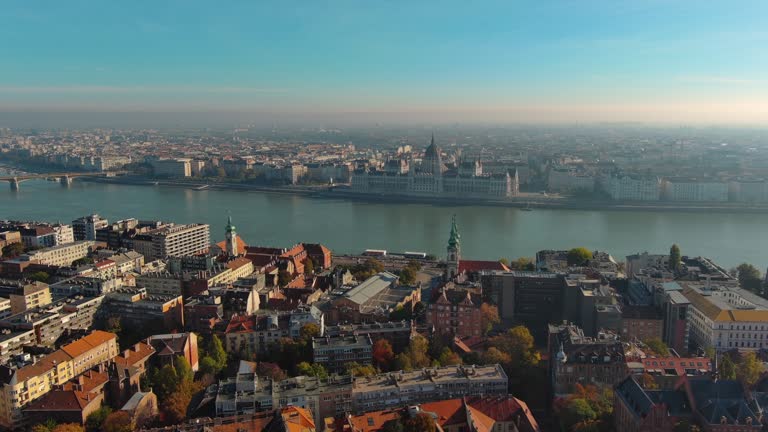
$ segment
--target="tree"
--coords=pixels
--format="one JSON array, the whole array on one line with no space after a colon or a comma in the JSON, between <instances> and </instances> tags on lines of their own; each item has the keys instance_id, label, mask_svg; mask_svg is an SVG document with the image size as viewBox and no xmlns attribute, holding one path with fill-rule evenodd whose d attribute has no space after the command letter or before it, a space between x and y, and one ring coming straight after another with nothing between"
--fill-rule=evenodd
<instances>
[{"instance_id":1,"label":"tree","mask_svg":"<svg viewBox=\"0 0 768 432\"><path fill-rule=\"evenodd\" d=\"M404 432L404 427L401 419L397 418L397 419L390 420L385 423L384 424L380 432Z\"/></svg>"},{"instance_id":2,"label":"tree","mask_svg":"<svg viewBox=\"0 0 768 432\"><path fill-rule=\"evenodd\" d=\"M38 272L31 273L28 277L30 279L36 281L42 282L46 282L50 279L50 275L46 272L42 271L38 271Z\"/></svg>"},{"instance_id":3,"label":"tree","mask_svg":"<svg viewBox=\"0 0 768 432\"><path fill-rule=\"evenodd\" d=\"M534 339L527 327L519 325L510 329L505 333L495 337L490 340L490 345L505 353L510 356L510 360L509 365L510 369L522 369L538 365L540 358L540 354L535 348L534 343Z\"/></svg>"},{"instance_id":4,"label":"tree","mask_svg":"<svg viewBox=\"0 0 768 432\"><path fill-rule=\"evenodd\" d=\"M521 271L531 271L535 270L535 265L532 259L527 257L520 257L510 263L511 269Z\"/></svg>"},{"instance_id":5,"label":"tree","mask_svg":"<svg viewBox=\"0 0 768 432\"><path fill-rule=\"evenodd\" d=\"M118 334L122 332L122 324L120 316L112 316L107 319L106 331L113 333Z\"/></svg>"},{"instance_id":6,"label":"tree","mask_svg":"<svg viewBox=\"0 0 768 432\"><path fill-rule=\"evenodd\" d=\"M63 423L65 424L60 424L53 428L50 432L84 432L84 428L81 425L73 423Z\"/></svg>"},{"instance_id":7,"label":"tree","mask_svg":"<svg viewBox=\"0 0 768 432\"><path fill-rule=\"evenodd\" d=\"M187 410L192 398L191 383L184 383L163 402L163 411L170 422L176 424L181 422L185 419Z\"/></svg>"},{"instance_id":8,"label":"tree","mask_svg":"<svg viewBox=\"0 0 768 432\"><path fill-rule=\"evenodd\" d=\"M308 258L307 258L304 264L304 269L305 275L313 275L314 273L314 263L312 259Z\"/></svg>"},{"instance_id":9,"label":"tree","mask_svg":"<svg viewBox=\"0 0 768 432\"><path fill-rule=\"evenodd\" d=\"M287 374L276 363L264 362L259 362L256 369L257 376L264 376L269 378L275 381L279 381L283 380L287 378Z\"/></svg>"},{"instance_id":10,"label":"tree","mask_svg":"<svg viewBox=\"0 0 768 432\"><path fill-rule=\"evenodd\" d=\"M649 373L645 373L641 375L640 380L640 384L643 388L647 390L651 390L658 389L658 385L652 375L648 374Z\"/></svg>"},{"instance_id":11,"label":"tree","mask_svg":"<svg viewBox=\"0 0 768 432\"><path fill-rule=\"evenodd\" d=\"M399 305L390 313L389 318L390 321L399 321L408 320L412 318L412 311L410 307L404 307L403 305Z\"/></svg>"},{"instance_id":12,"label":"tree","mask_svg":"<svg viewBox=\"0 0 768 432\"><path fill-rule=\"evenodd\" d=\"M357 377L362 377L371 376L376 374L376 369L371 365L362 365L356 362L350 362L345 365L348 374Z\"/></svg>"},{"instance_id":13,"label":"tree","mask_svg":"<svg viewBox=\"0 0 768 432\"><path fill-rule=\"evenodd\" d=\"M508 259L503 257L499 259L498 262L507 267L510 267L510 264Z\"/></svg>"},{"instance_id":14,"label":"tree","mask_svg":"<svg viewBox=\"0 0 768 432\"><path fill-rule=\"evenodd\" d=\"M481 357L482 364L497 364L506 365L512 361L510 355L501 351L495 347L491 347L483 353Z\"/></svg>"},{"instance_id":15,"label":"tree","mask_svg":"<svg viewBox=\"0 0 768 432\"><path fill-rule=\"evenodd\" d=\"M394 354L392 346L388 340L383 338L376 341L373 347L372 356L374 364L382 370L389 370L390 367L394 358Z\"/></svg>"},{"instance_id":16,"label":"tree","mask_svg":"<svg viewBox=\"0 0 768 432\"><path fill-rule=\"evenodd\" d=\"M312 342L312 338L320 337L320 328L317 324L313 323L307 323L302 326L300 330L300 338L308 343Z\"/></svg>"},{"instance_id":17,"label":"tree","mask_svg":"<svg viewBox=\"0 0 768 432\"><path fill-rule=\"evenodd\" d=\"M209 356L215 361L216 369L214 375L217 374L226 367L227 363L227 352L225 351L222 343L218 336L213 335L208 345L207 354Z\"/></svg>"},{"instance_id":18,"label":"tree","mask_svg":"<svg viewBox=\"0 0 768 432\"><path fill-rule=\"evenodd\" d=\"M112 413L112 409L108 406L102 406L95 411L88 415L85 426L88 432L95 432L100 430L107 416Z\"/></svg>"},{"instance_id":19,"label":"tree","mask_svg":"<svg viewBox=\"0 0 768 432\"><path fill-rule=\"evenodd\" d=\"M447 347L445 347L438 358L439 363L443 366L456 365L462 364L462 360L460 356Z\"/></svg>"},{"instance_id":20,"label":"tree","mask_svg":"<svg viewBox=\"0 0 768 432\"><path fill-rule=\"evenodd\" d=\"M736 379L737 374L736 370L736 366L733 361L729 355L724 355L718 365L718 373L720 379L731 380Z\"/></svg>"},{"instance_id":21,"label":"tree","mask_svg":"<svg viewBox=\"0 0 768 432\"><path fill-rule=\"evenodd\" d=\"M675 270L679 268L681 263L681 252L679 247L677 244L673 244L670 249L669 266L670 269Z\"/></svg>"},{"instance_id":22,"label":"tree","mask_svg":"<svg viewBox=\"0 0 768 432\"><path fill-rule=\"evenodd\" d=\"M743 353L736 372L737 379L743 383L746 387L750 387L756 383L765 370L763 363L759 360L754 352L748 352L744 354Z\"/></svg>"},{"instance_id":23,"label":"tree","mask_svg":"<svg viewBox=\"0 0 768 432\"><path fill-rule=\"evenodd\" d=\"M436 427L435 420L429 415L424 413L420 413L408 418L404 421L404 432L436 432Z\"/></svg>"},{"instance_id":24,"label":"tree","mask_svg":"<svg viewBox=\"0 0 768 432\"><path fill-rule=\"evenodd\" d=\"M745 289L758 293L762 293L762 283L760 271L752 265L747 263L742 263L736 268L740 286Z\"/></svg>"},{"instance_id":25,"label":"tree","mask_svg":"<svg viewBox=\"0 0 768 432\"><path fill-rule=\"evenodd\" d=\"M215 360L211 357L206 355L200 360L199 369L203 374L217 375L219 371L218 366Z\"/></svg>"},{"instance_id":26,"label":"tree","mask_svg":"<svg viewBox=\"0 0 768 432\"><path fill-rule=\"evenodd\" d=\"M416 280L416 272L413 268L409 267L405 267L399 272L400 282L405 285L413 285Z\"/></svg>"},{"instance_id":27,"label":"tree","mask_svg":"<svg viewBox=\"0 0 768 432\"><path fill-rule=\"evenodd\" d=\"M158 370L153 368L152 378L153 390L160 401L164 401L169 395L175 391L178 384L178 381L176 371L173 365L167 364Z\"/></svg>"},{"instance_id":28,"label":"tree","mask_svg":"<svg viewBox=\"0 0 768 432\"><path fill-rule=\"evenodd\" d=\"M597 419L597 414L587 400L582 398L571 398L566 403L564 408L560 414L560 418L564 430L570 430L577 424Z\"/></svg>"},{"instance_id":29,"label":"tree","mask_svg":"<svg viewBox=\"0 0 768 432\"><path fill-rule=\"evenodd\" d=\"M286 270L281 268L278 272L278 284L282 287L286 286L287 285L293 280L293 276Z\"/></svg>"},{"instance_id":30,"label":"tree","mask_svg":"<svg viewBox=\"0 0 768 432\"><path fill-rule=\"evenodd\" d=\"M498 310L497 306L486 303L481 304L481 312L483 327L484 331L486 334L492 330L494 326L500 323L500 319Z\"/></svg>"},{"instance_id":31,"label":"tree","mask_svg":"<svg viewBox=\"0 0 768 432\"><path fill-rule=\"evenodd\" d=\"M592 252L587 249L583 247L572 248L572 249L568 251L567 256L567 261L568 265L581 266L583 265L593 258Z\"/></svg>"},{"instance_id":32,"label":"tree","mask_svg":"<svg viewBox=\"0 0 768 432\"><path fill-rule=\"evenodd\" d=\"M410 357L405 352L399 354L395 357L393 370L407 371L406 372L413 370L413 366Z\"/></svg>"},{"instance_id":33,"label":"tree","mask_svg":"<svg viewBox=\"0 0 768 432\"><path fill-rule=\"evenodd\" d=\"M130 416L127 411L117 411L108 415L104 422L102 428L102 432L131 432L133 429L133 427Z\"/></svg>"},{"instance_id":34,"label":"tree","mask_svg":"<svg viewBox=\"0 0 768 432\"><path fill-rule=\"evenodd\" d=\"M428 357L429 344L428 340L422 336L416 335L411 340L405 351L410 360L411 367L416 368L421 368L430 366L431 362L429 356Z\"/></svg>"},{"instance_id":35,"label":"tree","mask_svg":"<svg viewBox=\"0 0 768 432\"><path fill-rule=\"evenodd\" d=\"M14 258L24 253L24 247L22 243L13 243L8 245L7 245L2 248L2 256L6 258Z\"/></svg>"},{"instance_id":36,"label":"tree","mask_svg":"<svg viewBox=\"0 0 768 432\"><path fill-rule=\"evenodd\" d=\"M657 338L653 338L645 341L644 342L648 347L654 353L658 356L663 357L668 357L670 354L669 348L667 346L661 339Z\"/></svg>"},{"instance_id":37,"label":"tree","mask_svg":"<svg viewBox=\"0 0 768 432\"><path fill-rule=\"evenodd\" d=\"M194 378L194 374L188 361L184 356L177 356L174 362L174 367L176 371L177 381L177 387L185 383L187 384L191 384Z\"/></svg>"},{"instance_id":38,"label":"tree","mask_svg":"<svg viewBox=\"0 0 768 432\"><path fill-rule=\"evenodd\" d=\"M49 418L43 423L39 423L33 426L32 428L32 432L50 432L56 427L57 423L53 418Z\"/></svg>"},{"instance_id":39,"label":"tree","mask_svg":"<svg viewBox=\"0 0 768 432\"><path fill-rule=\"evenodd\" d=\"M328 373L326 369L321 365L316 363L302 362L297 365L297 370L300 375L312 376L324 379L328 377Z\"/></svg>"}]
</instances>

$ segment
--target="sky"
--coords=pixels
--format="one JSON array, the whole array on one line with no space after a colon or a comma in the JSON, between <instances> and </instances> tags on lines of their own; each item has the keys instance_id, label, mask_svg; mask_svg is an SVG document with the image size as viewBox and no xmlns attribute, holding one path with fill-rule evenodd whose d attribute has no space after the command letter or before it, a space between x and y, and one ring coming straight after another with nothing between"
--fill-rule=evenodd
<instances>
[{"instance_id":1,"label":"sky","mask_svg":"<svg viewBox=\"0 0 768 432\"><path fill-rule=\"evenodd\" d=\"M448 1L195 1L134 0L127 2L9 0L3 3L0 24L0 111L233 112L336 116L364 114L371 117L458 121L537 122L644 121L652 122L768 124L768 1L658 0L612 1Z\"/></svg>"}]
</instances>

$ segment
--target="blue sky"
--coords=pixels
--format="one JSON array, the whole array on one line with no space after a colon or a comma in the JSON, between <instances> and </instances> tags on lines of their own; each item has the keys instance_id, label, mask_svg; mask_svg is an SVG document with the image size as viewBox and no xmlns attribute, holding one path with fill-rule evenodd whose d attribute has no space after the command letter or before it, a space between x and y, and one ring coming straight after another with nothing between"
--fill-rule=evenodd
<instances>
[{"instance_id":1,"label":"blue sky","mask_svg":"<svg viewBox=\"0 0 768 432\"><path fill-rule=\"evenodd\" d=\"M129 110L150 111L209 110L303 112L397 112L462 118L559 121L622 120L768 122L768 2L682 1L411 1L151 1L107 2L73 1L37 2L15 1L3 2L0 31L0 110Z\"/></svg>"}]
</instances>

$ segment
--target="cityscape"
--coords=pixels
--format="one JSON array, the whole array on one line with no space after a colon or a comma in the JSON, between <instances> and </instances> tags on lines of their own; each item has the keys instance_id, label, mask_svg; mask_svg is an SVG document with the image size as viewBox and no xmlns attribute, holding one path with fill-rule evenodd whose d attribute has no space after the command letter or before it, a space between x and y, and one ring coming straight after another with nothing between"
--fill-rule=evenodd
<instances>
[{"instance_id":1,"label":"cityscape","mask_svg":"<svg viewBox=\"0 0 768 432\"><path fill-rule=\"evenodd\" d=\"M610 2L603 0L532 2L318 2L232 1L218 6L197 0L98 4L80 1L29 3L12 0L3 6L0 82L0 431L77 432L754 432L768 430L768 91L764 2Z\"/></svg>"}]
</instances>

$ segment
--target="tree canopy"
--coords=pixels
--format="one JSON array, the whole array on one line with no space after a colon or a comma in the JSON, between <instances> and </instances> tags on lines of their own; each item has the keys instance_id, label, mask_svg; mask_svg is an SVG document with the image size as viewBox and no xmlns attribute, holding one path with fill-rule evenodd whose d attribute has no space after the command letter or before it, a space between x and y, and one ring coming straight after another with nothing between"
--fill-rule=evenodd
<instances>
[{"instance_id":1,"label":"tree canopy","mask_svg":"<svg viewBox=\"0 0 768 432\"><path fill-rule=\"evenodd\" d=\"M674 270L679 268L681 263L681 252L679 247L677 244L673 244L670 249L669 263L669 268Z\"/></svg>"},{"instance_id":2,"label":"tree canopy","mask_svg":"<svg viewBox=\"0 0 768 432\"><path fill-rule=\"evenodd\" d=\"M756 293L762 293L763 288L762 285L761 273L757 268L750 264L746 263L742 263L736 268L738 280L741 287Z\"/></svg>"},{"instance_id":3,"label":"tree canopy","mask_svg":"<svg viewBox=\"0 0 768 432\"><path fill-rule=\"evenodd\" d=\"M567 261L569 265L581 266L585 264L594 257L593 256L592 252L587 249L583 247L577 247L569 250L567 254Z\"/></svg>"},{"instance_id":4,"label":"tree canopy","mask_svg":"<svg viewBox=\"0 0 768 432\"><path fill-rule=\"evenodd\" d=\"M661 339L657 338L653 338L645 341L644 342L648 347L651 350L658 356L665 357L669 356L670 354L669 348L667 346Z\"/></svg>"}]
</instances>

